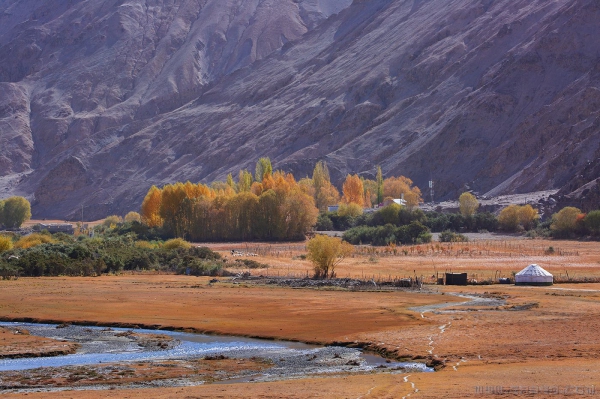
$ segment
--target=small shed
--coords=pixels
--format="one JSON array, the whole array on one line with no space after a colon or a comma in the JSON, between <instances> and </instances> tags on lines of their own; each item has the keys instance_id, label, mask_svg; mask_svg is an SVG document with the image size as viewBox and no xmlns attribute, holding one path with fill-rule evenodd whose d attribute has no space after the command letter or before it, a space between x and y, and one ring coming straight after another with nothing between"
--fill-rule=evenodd
<instances>
[{"instance_id":1,"label":"small shed","mask_svg":"<svg viewBox=\"0 0 600 399\"><path fill-rule=\"evenodd\" d=\"M553 275L538 265L536 264L531 264L521 271L515 275L515 285L553 285Z\"/></svg>"},{"instance_id":2,"label":"small shed","mask_svg":"<svg viewBox=\"0 0 600 399\"><path fill-rule=\"evenodd\" d=\"M445 285L467 285L467 273L445 273Z\"/></svg>"}]
</instances>

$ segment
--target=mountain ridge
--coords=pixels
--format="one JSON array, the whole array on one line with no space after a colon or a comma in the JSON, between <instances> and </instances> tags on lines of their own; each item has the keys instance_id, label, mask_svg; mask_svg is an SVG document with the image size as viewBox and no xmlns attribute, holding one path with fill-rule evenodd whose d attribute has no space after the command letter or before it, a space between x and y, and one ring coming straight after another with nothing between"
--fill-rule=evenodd
<instances>
[{"instance_id":1,"label":"mountain ridge","mask_svg":"<svg viewBox=\"0 0 600 399\"><path fill-rule=\"evenodd\" d=\"M0 98L0 142L15 149L11 159L0 155L0 163L12 171L0 178L6 192L34 193L34 215L67 216L77 213L83 203L87 215L99 217L136 208L151 184L164 184L177 180L210 181L253 164L259 156L271 156L275 166L305 176L319 159L327 160L334 181L339 182L348 172L372 176L379 164L387 175L407 175L423 188L433 177L437 199L450 198L466 188L490 195L562 188L588 165L600 158L600 46L594 41L600 9L598 1L413 1L377 0L338 4L337 13L319 16L316 23L304 17L304 32L288 31L291 40L281 41L281 26L269 37L280 40L268 53L235 68L240 43L211 78L187 88L189 59L190 47L200 51L195 39L179 44L163 37L159 43L186 51L162 64L170 67L154 73L159 84L135 75L147 90L120 100L112 94L130 94L118 82L96 91L69 84L57 85L50 78L34 79L31 74L22 82L2 82ZM285 1L273 1L279 21L298 21L302 12ZM71 82L73 74L53 72L53 77ZM206 7L187 19L195 27ZM6 32L0 30L0 54L4 53ZM88 81L103 86L91 69ZM262 21L255 26L280 26ZM58 134L38 134L42 130L53 130ZM304 7L314 10L315 0ZM42 82L51 89L38 89ZM58 101L66 95L71 101Z\"/></svg>"}]
</instances>

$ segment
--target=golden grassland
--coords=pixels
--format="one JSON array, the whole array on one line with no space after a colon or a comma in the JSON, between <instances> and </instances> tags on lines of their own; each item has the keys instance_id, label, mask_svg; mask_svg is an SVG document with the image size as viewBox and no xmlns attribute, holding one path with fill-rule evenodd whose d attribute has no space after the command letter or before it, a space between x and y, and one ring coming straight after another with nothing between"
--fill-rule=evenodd
<instances>
[{"instance_id":1,"label":"golden grassland","mask_svg":"<svg viewBox=\"0 0 600 399\"><path fill-rule=\"evenodd\" d=\"M515 395L506 392L499 396L493 389L519 389L518 395L529 397L563 397L552 390L578 389L576 397L597 397L591 388L600 384L600 283L563 284L546 287L520 287L509 285L473 286L429 286L421 292L352 292L340 290L297 289L226 282L210 284L208 278L165 275L125 275L94 278L49 278L0 281L0 317L25 317L61 321L87 321L101 324L120 323L188 328L193 330L328 343L337 341L366 343L395 357L434 357L446 361L446 368L434 373L343 375L315 377L275 382L224 384L145 390L85 391L30 393L28 397L135 398L208 398L279 397L384 398L429 398L506 397ZM359 253L339 266L338 275L361 277L363 273L398 276L427 275L450 269L489 278L498 270L505 274L519 270L531 263L537 263L553 273L595 277L600 273L600 245L596 242L580 242L533 240L472 242L460 244L396 248L410 253L383 254ZM306 274L311 268L308 262L299 258L303 253L303 244L211 244L212 248L226 254L232 249L260 253L254 259L272 266L252 273ZM473 307L460 304L467 299L451 295L460 293L504 300L505 304ZM451 306L437 312L415 312L409 308L451 301ZM554 247L554 255L545 254L549 246Z\"/></svg>"},{"instance_id":2,"label":"golden grassland","mask_svg":"<svg viewBox=\"0 0 600 399\"><path fill-rule=\"evenodd\" d=\"M559 278L600 277L600 243L557 240L503 240L486 239L463 243L442 243L436 242L421 245L390 247L357 246L355 254L336 267L337 277L366 278L377 278L424 276L427 283L434 275L447 271L458 272L467 272L470 278L481 280L492 279L496 277L511 277L513 272L518 272L531 263L538 264ZM312 274L312 266L310 262L299 257L307 251L304 243L258 244L252 243L205 244L228 258L232 249L259 255L251 258L270 265L269 269L253 271L253 274L262 274L272 276L304 276Z\"/></svg>"}]
</instances>

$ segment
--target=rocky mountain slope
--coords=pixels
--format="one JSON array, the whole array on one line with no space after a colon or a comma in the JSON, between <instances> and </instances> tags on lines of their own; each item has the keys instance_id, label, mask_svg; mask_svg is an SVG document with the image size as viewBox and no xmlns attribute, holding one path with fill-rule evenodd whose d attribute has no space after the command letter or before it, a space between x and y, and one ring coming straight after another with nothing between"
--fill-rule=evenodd
<instances>
[{"instance_id":1,"label":"rocky mountain slope","mask_svg":"<svg viewBox=\"0 0 600 399\"><path fill-rule=\"evenodd\" d=\"M300 177L310 172L316 160L325 159L338 182L348 172L370 175L379 163L385 174L404 174L424 188L431 176L436 184L436 198L450 198L467 187L491 195L559 188L570 184L600 158L600 3L596 0L367 0L225 0L82 0L65 3L54 0L0 0L0 163L0 195L25 194L34 201L34 215L67 217L83 210L90 219L137 208L149 186L179 180L210 181L253 164L259 156L270 156L276 167L293 171ZM571 188L572 192L598 177L590 173Z\"/></svg>"}]
</instances>

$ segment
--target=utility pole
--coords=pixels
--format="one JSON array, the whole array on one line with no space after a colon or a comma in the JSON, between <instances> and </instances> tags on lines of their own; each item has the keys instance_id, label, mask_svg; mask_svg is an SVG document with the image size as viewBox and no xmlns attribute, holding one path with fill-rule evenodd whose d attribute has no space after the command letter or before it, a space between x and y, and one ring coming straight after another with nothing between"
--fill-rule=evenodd
<instances>
[{"instance_id":1,"label":"utility pole","mask_svg":"<svg viewBox=\"0 0 600 399\"><path fill-rule=\"evenodd\" d=\"M431 201L433 204L434 200L434 183L431 177L430 176L429 184L430 192Z\"/></svg>"}]
</instances>

